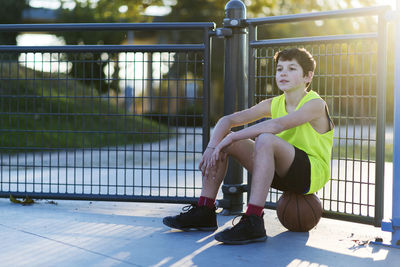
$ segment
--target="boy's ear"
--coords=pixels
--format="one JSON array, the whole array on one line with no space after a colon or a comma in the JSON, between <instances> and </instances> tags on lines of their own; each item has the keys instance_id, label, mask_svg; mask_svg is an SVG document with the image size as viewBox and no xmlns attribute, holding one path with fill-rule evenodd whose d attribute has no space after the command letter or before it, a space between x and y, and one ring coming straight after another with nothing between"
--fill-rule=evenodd
<instances>
[{"instance_id":1,"label":"boy's ear","mask_svg":"<svg viewBox=\"0 0 400 267\"><path fill-rule=\"evenodd\" d=\"M308 74L307 73L304 77L306 83L310 83L312 80L314 73L313 71L309 71Z\"/></svg>"}]
</instances>

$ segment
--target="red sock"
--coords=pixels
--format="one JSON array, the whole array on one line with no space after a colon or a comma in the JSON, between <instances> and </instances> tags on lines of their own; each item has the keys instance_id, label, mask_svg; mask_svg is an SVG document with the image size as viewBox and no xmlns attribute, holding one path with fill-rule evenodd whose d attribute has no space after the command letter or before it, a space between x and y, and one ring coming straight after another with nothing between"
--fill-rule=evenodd
<instances>
[{"instance_id":1,"label":"red sock","mask_svg":"<svg viewBox=\"0 0 400 267\"><path fill-rule=\"evenodd\" d=\"M209 197L200 196L200 198L198 202L198 206L201 207L201 206L205 206L209 208L214 208L215 206L215 199L207 198Z\"/></svg>"},{"instance_id":2,"label":"red sock","mask_svg":"<svg viewBox=\"0 0 400 267\"><path fill-rule=\"evenodd\" d=\"M246 215L250 216L251 215L255 215L260 217L262 216L264 207L257 206L252 204L248 204L247 210L246 211Z\"/></svg>"}]
</instances>

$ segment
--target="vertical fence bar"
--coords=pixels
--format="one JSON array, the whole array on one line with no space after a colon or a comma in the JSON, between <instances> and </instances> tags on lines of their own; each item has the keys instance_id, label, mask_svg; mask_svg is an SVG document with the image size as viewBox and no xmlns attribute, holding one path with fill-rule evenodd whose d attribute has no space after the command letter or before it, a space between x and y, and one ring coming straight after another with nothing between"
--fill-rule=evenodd
<instances>
[{"instance_id":1,"label":"vertical fence bar","mask_svg":"<svg viewBox=\"0 0 400 267\"><path fill-rule=\"evenodd\" d=\"M400 73L400 0L397 0L396 5L396 9L397 19L395 27L395 50L394 83L394 93L395 97L394 106L394 129L393 160L393 185L392 208L392 230L393 228L392 236L391 245L394 246L400 247L400 133Z\"/></svg>"},{"instance_id":2,"label":"vertical fence bar","mask_svg":"<svg viewBox=\"0 0 400 267\"><path fill-rule=\"evenodd\" d=\"M387 59L387 22L384 17L385 13L379 14L378 29L378 39L377 82L377 111L376 134L376 152L375 195L375 207L374 226L380 226L383 216L384 173L385 155L385 123L386 115L385 117L386 99L386 81Z\"/></svg>"},{"instance_id":3,"label":"vertical fence bar","mask_svg":"<svg viewBox=\"0 0 400 267\"><path fill-rule=\"evenodd\" d=\"M210 83L211 79L210 75L211 63L211 40L210 35L207 28L204 29L203 41L205 45L203 60L204 60L203 67L203 110L202 129L203 127L202 134L202 147L203 151L206 149L210 136L209 113L210 111Z\"/></svg>"},{"instance_id":4,"label":"vertical fence bar","mask_svg":"<svg viewBox=\"0 0 400 267\"><path fill-rule=\"evenodd\" d=\"M256 58L257 49L250 46L250 42L255 41L257 38L257 26L253 25L250 24L248 28L249 33L247 45L248 49L248 99L247 106L250 107L254 105L255 103L255 92L256 84L255 80L256 74L256 63L255 56ZM247 201L248 203L250 196L250 188L252 176L250 172L248 170L247 175L247 182L248 186Z\"/></svg>"},{"instance_id":5,"label":"vertical fence bar","mask_svg":"<svg viewBox=\"0 0 400 267\"><path fill-rule=\"evenodd\" d=\"M249 50L248 65L248 92L249 90L248 96L249 94L248 101L248 107L252 107L255 103L254 94L255 96L255 85L256 87L255 78L255 69L256 71L255 62L255 57L256 49L250 47L250 42L255 41L257 37L257 26L253 25L249 25L248 29L249 31L249 35L248 39L247 46Z\"/></svg>"},{"instance_id":6,"label":"vertical fence bar","mask_svg":"<svg viewBox=\"0 0 400 267\"><path fill-rule=\"evenodd\" d=\"M394 115L393 138L393 166L392 211L392 216L391 221L382 221L382 230L385 231L392 232L392 238L390 243L383 245L388 245L392 247L400 248L400 135L399 137L400 129L400 107L399 109L400 101L400 42L400 0L396 0L396 11L395 40L394 38L395 46L394 77ZM377 242L375 243L382 244L382 242Z\"/></svg>"},{"instance_id":7,"label":"vertical fence bar","mask_svg":"<svg viewBox=\"0 0 400 267\"><path fill-rule=\"evenodd\" d=\"M224 116L244 108L244 99L243 101L245 86L245 54L247 54L245 41L246 37L244 28L241 24L246 17L246 8L242 1L236 0L230 0L225 7L225 12L224 27L232 28L232 35L225 39L225 62L224 85ZM243 168L237 162L230 158L227 173L222 190L224 194L224 203L227 204L223 206L225 214L234 214L242 212L243 204L243 195L238 186L243 183Z\"/></svg>"}]
</instances>

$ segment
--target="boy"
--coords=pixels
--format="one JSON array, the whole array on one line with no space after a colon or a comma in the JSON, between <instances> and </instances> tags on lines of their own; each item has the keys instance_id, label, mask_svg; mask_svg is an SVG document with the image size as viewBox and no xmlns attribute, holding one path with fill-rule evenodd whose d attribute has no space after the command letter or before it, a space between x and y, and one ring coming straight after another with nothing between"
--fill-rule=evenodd
<instances>
[{"instance_id":1,"label":"boy","mask_svg":"<svg viewBox=\"0 0 400 267\"><path fill-rule=\"evenodd\" d=\"M333 124L329 116L327 105L316 92L306 90L312 80L316 64L311 54L305 49L294 48L276 53L274 57L276 65L276 82L278 87L284 94L262 101L251 108L222 117L217 123L212 136L200 162L199 167L203 176L203 185L201 195L197 205L192 205L191 209L179 215L164 218L163 223L170 227L183 230L194 229L206 231L213 231L217 229L215 201L218 190L226 173L228 155L236 158L252 175L250 198L246 212L235 226L215 235L215 239L221 242L229 244L243 244L251 242L265 241L267 238L263 218L263 210L268 192L271 187L284 191L292 191L302 194L309 194L318 191L329 180L331 151L333 142ZM251 123L265 117L273 118L235 132L230 132L231 128Z\"/></svg>"}]
</instances>

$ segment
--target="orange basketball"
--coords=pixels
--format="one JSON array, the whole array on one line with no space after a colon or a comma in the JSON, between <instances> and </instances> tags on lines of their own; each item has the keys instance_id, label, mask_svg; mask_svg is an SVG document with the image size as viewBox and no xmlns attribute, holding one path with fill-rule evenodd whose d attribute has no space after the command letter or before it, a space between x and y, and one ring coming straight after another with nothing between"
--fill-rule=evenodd
<instances>
[{"instance_id":1,"label":"orange basketball","mask_svg":"<svg viewBox=\"0 0 400 267\"><path fill-rule=\"evenodd\" d=\"M323 212L321 202L317 195L314 194L304 195L287 191L282 194L277 203L277 214L280 221L288 230L298 232L306 232L312 229L319 221L321 217Z\"/></svg>"}]
</instances>

